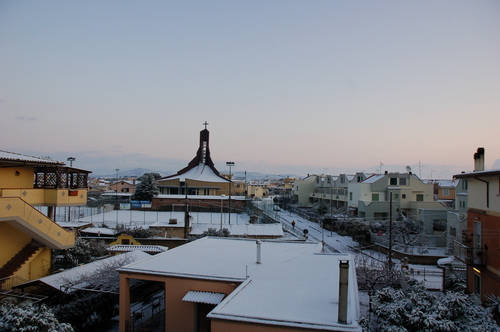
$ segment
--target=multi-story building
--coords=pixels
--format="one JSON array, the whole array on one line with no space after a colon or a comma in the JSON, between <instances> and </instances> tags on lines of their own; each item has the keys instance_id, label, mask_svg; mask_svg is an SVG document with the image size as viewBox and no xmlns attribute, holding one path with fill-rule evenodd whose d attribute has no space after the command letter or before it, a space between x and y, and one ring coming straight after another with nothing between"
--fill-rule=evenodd
<instances>
[{"instance_id":1,"label":"multi-story building","mask_svg":"<svg viewBox=\"0 0 500 332\"><path fill-rule=\"evenodd\" d=\"M248 187L248 197L255 198L263 198L269 196L269 190L264 185L254 184L249 184Z\"/></svg>"},{"instance_id":2,"label":"multi-story building","mask_svg":"<svg viewBox=\"0 0 500 332\"><path fill-rule=\"evenodd\" d=\"M464 233L466 231L467 211L467 199L468 195L467 186L467 181L463 179L458 179L455 183L456 185L455 190L454 209L447 211L447 232L446 230L447 247L450 254L458 255L455 251L456 246L455 243L461 244L463 243Z\"/></svg>"},{"instance_id":3,"label":"multi-story building","mask_svg":"<svg viewBox=\"0 0 500 332\"><path fill-rule=\"evenodd\" d=\"M57 207L62 206L74 206L85 205L87 201L87 180L89 171L66 166L61 162L4 151L0 151L0 288L9 288L26 281L43 277L49 273L51 266L51 249L64 249L74 246L75 238L74 232L65 230L54 221ZM48 206L48 215L44 215L33 206Z\"/></svg>"},{"instance_id":4,"label":"multi-story building","mask_svg":"<svg viewBox=\"0 0 500 332\"><path fill-rule=\"evenodd\" d=\"M134 193L137 185L141 182L134 179L132 180L122 180L114 181L109 187L110 190L119 193Z\"/></svg>"},{"instance_id":5,"label":"multi-story building","mask_svg":"<svg viewBox=\"0 0 500 332\"><path fill-rule=\"evenodd\" d=\"M315 191L316 187L319 187L321 178L325 176L317 175L310 175L308 174L305 178L301 179L297 179L294 183L292 190L292 197L297 203L299 207L311 207L312 205L311 194Z\"/></svg>"},{"instance_id":6,"label":"multi-story building","mask_svg":"<svg viewBox=\"0 0 500 332\"><path fill-rule=\"evenodd\" d=\"M484 170L484 148L479 148L474 155L474 171L455 175L455 179L460 179L467 190L467 216L464 246L459 245L459 257L467 264L468 290L479 295L483 301L490 295L500 296L500 169L494 170Z\"/></svg>"},{"instance_id":7,"label":"multi-story building","mask_svg":"<svg viewBox=\"0 0 500 332\"><path fill-rule=\"evenodd\" d=\"M349 206L358 209L358 216L371 219L387 219L389 216L390 196L392 193L392 213L393 217L404 216L415 218L426 211L445 211L447 207L434 199L433 184L429 184L425 183L415 175L411 173L393 173L385 172L385 174L373 175L360 182L353 182L349 187Z\"/></svg>"}]
</instances>

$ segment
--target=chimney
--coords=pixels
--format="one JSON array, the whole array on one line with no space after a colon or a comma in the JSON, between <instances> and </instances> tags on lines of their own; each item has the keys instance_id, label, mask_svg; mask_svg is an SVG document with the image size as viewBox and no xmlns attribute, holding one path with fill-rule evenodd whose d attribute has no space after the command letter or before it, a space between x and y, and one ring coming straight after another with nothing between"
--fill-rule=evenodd
<instances>
[{"instance_id":1,"label":"chimney","mask_svg":"<svg viewBox=\"0 0 500 332\"><path fill-rule=\"evenodd\" d=\"M338 322L342 324L347 324L348 299L348 290L349 260L343 260L345 261L339 260L339 290L338 313Z\"/></svg>"},{"instance_id":2,"label":"chimney","mask_svg":"<svg viewBox=\"0 0 500 332\"><path fill-rule=\"evenodd\" d=\"M261 264L261 243L263 243L259 240L256 241L257 249L257 257L256 262L257 264Z\"/></svg>"},{"instance_id":3,"label":"chimney","mask_svg":"<svg viewBox=\"0 0 500 332\"><path fill-rule=\"evenodd\" d=\"M483 147L479 147L476 153L474 153L474 171L484 171L484 161L485 163L484 157L485 151Z\"/></svg>"}]
</instances>

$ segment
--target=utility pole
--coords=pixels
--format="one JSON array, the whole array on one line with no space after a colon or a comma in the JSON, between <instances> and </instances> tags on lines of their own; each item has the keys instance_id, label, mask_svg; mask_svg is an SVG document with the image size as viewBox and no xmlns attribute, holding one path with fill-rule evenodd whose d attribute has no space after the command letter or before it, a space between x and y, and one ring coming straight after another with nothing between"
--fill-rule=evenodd
<instances>
[{"instance_id":1,"label":"utility pole","mask_svg":"<svg viewBox=\"0 0 500 332\"><path fill-rule=\"evenodd\" d=\"M185 199L185 204L184 223L184 238L186 239L188 238L189 228L189 221L188 202L188 196L187 179L184 179Z\"/></svg>"},{"instance_id":2,"label":"utility pole","mask_svg":"<svg viewBox=\"0 0 500 332\"><path fill-rule=\"evenodd\" d=\"M116 228L118 225L118 197L117 193L118 187L118 176L119 168L116 168L115 170L116 174L115 191L115 208L117 209L116 216Z\"/></svg>"},{"instance_id":3,"label":"utility pole","mask_svg":"<svg viewBox=\"0 0 500 332\"><path fill-rule=\"evenodd\" d=\"M389 213L389 253L388 258L389 268L391 272L392 270L392 192L390 192L389 195L389 208L390 206Z\"/></svg>"},{"instance_id":4,"label":"utility pole","mask_svg":"<svg viewBox=\"0 0 500 332\"><path fill-rule=\"evenodd\" d=\"M228 223L230 226L231 216L231 197L232 185L231 166L232 168L235 164L234 162L230 161L226 162L226 164L229 168L229 182L230 180L229 187L229 194L228 205L229 215Z\"/></svg>"}]
</instances>

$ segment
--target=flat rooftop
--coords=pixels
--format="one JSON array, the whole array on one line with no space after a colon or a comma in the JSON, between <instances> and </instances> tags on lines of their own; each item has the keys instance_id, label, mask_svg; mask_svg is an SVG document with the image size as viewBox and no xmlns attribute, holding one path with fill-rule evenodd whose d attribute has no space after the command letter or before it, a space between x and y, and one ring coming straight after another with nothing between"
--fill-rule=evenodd
<instances>
[{"instance_id":1,"label":"flat rooftop","mask_svg":"<svg viewBox=\"0 0 500 332\"><path fill-rule=\"evenodd\" d=\"M308 242L261 240L262 264L256 264L256 240L205 237L144 260L124 266L118 270L123 272L238 282L242 284L210 312L209 318L324 330L345 331L361 331L359 324L359 305L354 258L347 254L320 254L320 244ZM349 260L348 311L348 324L337 323L339 284L339 260Z\"/></svg>"}]
</instances>

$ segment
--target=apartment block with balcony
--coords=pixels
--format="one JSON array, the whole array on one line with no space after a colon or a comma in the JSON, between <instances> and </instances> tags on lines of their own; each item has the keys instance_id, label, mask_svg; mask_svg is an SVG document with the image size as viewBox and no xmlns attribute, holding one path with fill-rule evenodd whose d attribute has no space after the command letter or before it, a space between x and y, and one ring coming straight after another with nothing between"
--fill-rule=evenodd
<instances>
[{"instance_id":1,"label":"apartment block with balcony","mask_svg":"<svg viewBox=\"0 0 500 332\"><path fill-rule=\"evenodd\" d=\"M468 183L466 179L458 179L455 183L455 190L454 209L447 211L447 230L446 232L447 246L449 253L454 255L456 254L455 249L457 245L462 247L467 224L468 190Z\"/></svg>"},{"instance_id":2,"label":"apartment block with balcony","mask_svg":"<svg viewBox=\"0 0 500 332\"><path fill-rule=\"evenodd\" d=\"M4 151L0 151L0 289L8 289L23 282L45 276L49 273L51 265L51 249L64 249L72 247L75 241L75 234L62 228L53 220L58 206L72 206L85 205L87 201L87 179L89 171L68 167L61 162ZM48 207L48 217L36 209L34 205Z\"/></svg>"},{"instance_id":3,"label":"apartment block with balcony","mask_svg":"<svg viewBox=\"0 0 500 332\"><path fill-rule=\"evenodd\" d=\"M455 175L455 178L466 183L467 193L467 214L465 238L463 244L457 243L457 256L467 264L467 284L469 292L478 294L484 302L491 295L500 296L500 169L484 170L484 148L479 148L474 155L474 171Z\"/></svg>"},{"instance_id":4,"label":"apartment block with balcony","mask_svg":"<svg viewBox=\"0 0 500 332\"><path fill-rule=\"evenodd\" d=\"M442 204L434 200L433 184L427 184L411 172L407 173L392 173L386 172L383 174L373 175L358 183L352 183L349 187L349 206L352 208L357 208L359 216L369 219L386 219L389 217L390 201L390 196L392 193L392 215L395 218L401 215L417 219L421 213L431 210L443 211L447 208Z\"/></svg>"}]
</instances>

